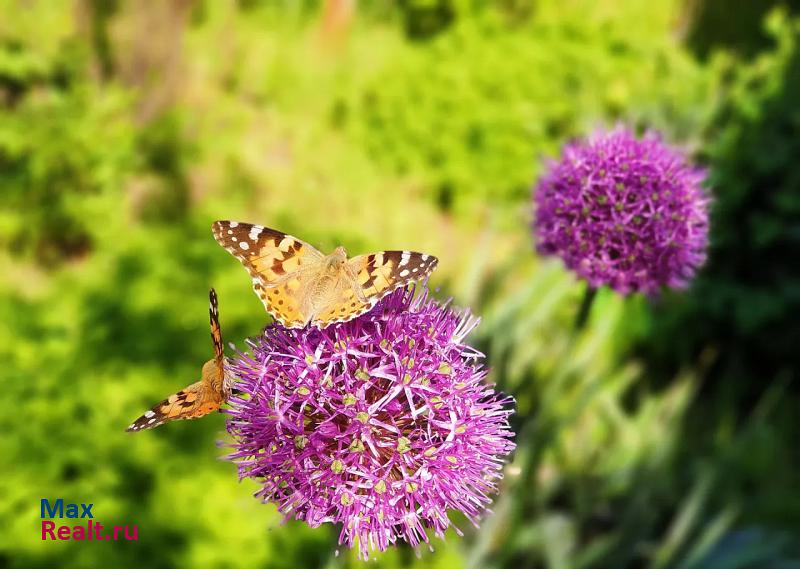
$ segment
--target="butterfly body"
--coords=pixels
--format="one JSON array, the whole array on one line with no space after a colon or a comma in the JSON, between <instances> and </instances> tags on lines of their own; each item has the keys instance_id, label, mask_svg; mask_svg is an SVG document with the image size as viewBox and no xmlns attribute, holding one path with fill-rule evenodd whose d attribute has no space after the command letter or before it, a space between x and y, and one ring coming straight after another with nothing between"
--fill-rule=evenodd
<instances>
[{"instance_id":1,"label":"butterfly body","mask_svg":"<svg viewBox=\"0 0 800 569\"><path fill-rule=\"evenodd\" d=\"M382 298L392 291L427 277L438 264L435 256L409 251L385 251L348 258L346 250L339 246L330 255L325 255L307 243L284 233L261 226L233 221L216 221L212 227L215 239L242 263L251 275L254 289L269 313L285 327L298 328L312 324L321 328L337 322L344 322L368 311Z\"/></svg>"},{"instance_id":2,"label":"butterfly body","mask_svg":"<svg viewBox=\"0 0 800 569\"><path fill-rule=\"evenodd\" d=\"M219 409L222 404L226 402L231 390L231 381L226 373L223 346L219 321L217 298L215 291L211 288L209 310L211 334L215 356L204 364L201 371L201 379L165 399L143 414L128 427L127 431L136 431L153 428L171 420L190 419L201 417Z\"/></svg>"}]
</instances>

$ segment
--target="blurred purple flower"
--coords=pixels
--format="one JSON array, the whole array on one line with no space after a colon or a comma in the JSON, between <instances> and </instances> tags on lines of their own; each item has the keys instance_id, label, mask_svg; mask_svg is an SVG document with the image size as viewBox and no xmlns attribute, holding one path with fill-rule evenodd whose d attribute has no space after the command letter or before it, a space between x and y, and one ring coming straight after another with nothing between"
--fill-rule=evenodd
<instances>
[{"instance_id":1,"label":"blurred purple flower","mask_svg":"<svg viewBox=\"0 0 800 569\"><path fill-rule=\"evenodd\" d=\"M539 254L560 256L567 266L594 287L608 285L623 294L641 291L654 296L663 287L684 288L705 260L708 241L708 195L702 187L706 171L692 166L682 151L664 144L656 133L648 133L639 140L627 129L619 127L610 132L599 132L588 139L566 144L561 160L550 164L534 191L535 213L534 230Z\"/></svg>"},{"instance_id":2,"label":"blurred purple flower","mask_svg":"<svg viewBox=\"0 0 800 569\"><path fill-rule=\"evenodd\" d=\"M514 449L508 419L513 401L484 382L487 371L479 364L484 355L462 343L478 319L431 300L425 290L415 298L412 290L400 290L387 297L370 312L351 321L318 330L312 327L294 330L271 324L262 335L248 341L253 355L239 354L230 368L243 395L232 397L228 429L234 440L231 458L237 462L240 478L254 477L262 487L255 496L275 503L284 515L306 521L312 528L326 522L342 523L339 541L352 548L358 539L360 557L367 558L371 549L384 550L400 538L415 546L428 541L426 527L442 538L450 523L446 510L458 510L475 525L501 475L503 457Z\"/></svg>"}]
</instances>

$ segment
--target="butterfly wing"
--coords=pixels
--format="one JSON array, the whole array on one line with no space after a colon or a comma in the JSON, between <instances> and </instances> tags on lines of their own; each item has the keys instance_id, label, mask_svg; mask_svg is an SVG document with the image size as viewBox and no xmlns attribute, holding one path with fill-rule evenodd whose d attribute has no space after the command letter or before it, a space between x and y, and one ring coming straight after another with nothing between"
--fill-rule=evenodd
<instances>
[{"instance_id":1,"label":"butterfly wing","mask_svg":"<svg viewBox=\"0 0 800 569\"><path fill-rule=\"evenodd\" d=\"M224 248L241 262L251 275L254 290L270 314L286 327L301 327L306 324L307 316L304 312L303 295L319 264L324 258L323 254L312 246L296 238L281 232L261 226L233 221L216 221L212 226L214 237Z\"/></svg>"},{"instance_id":2,"label":"butterfly wing","mask_svg":"<svg viewBox=\"0 0 800 569\"><path fill-rule=\"evenodd\" d=\"M332 302L314 318L314 322L319 328L337 322L345 322L370 310L381 299L390 293L415 281L428 277L438 264L438 259L431 255L409 251L384 251L370 254L357 256L347 262L345 269L347 286L342 286Z\"/></svg>"},{"instance_id":3,"label":"butterfly wing","mask_svg":"<svg viewBox=\"0 0 800 569\"><path fill-rule=\"evenodd\" d=\"M131 431L153 428L170 421L184 419L192 419L201 417L219 409L223 401L222 395L212 387L211 383L204 378L172 395L155 406L132 423L126 430ZM204 373L207 367L216 371L216 364L214 360L210 360L204 367Z\"/></svg>"},{"instance_id":4,"label":"butterfly wing","mask_svg":"<svg viewBox=\"0 0 800 569\"><path fill-rule=\"evenodd\" d=\"M224 346L221 333L221 327L219 322L218 299L215 291L212 287L209 292L209 309L210 327L212 342L214 349L214 362L217 373L212 376L213 379L224 377ZM222 384L213 386L221 391Z\"/></svg>"},{"instance_id":5,"label":"butterfly wing","mask_svg":"<svg viewBox=\"0 0 800 569\"><path fill-rule=\"evenodd\" d=\"M156 427L162 424L173 420L198 418L217 410L223 402L227 400L224 382L224 349L219 321L218 300L214 288L209 291L210 304L209 309L210 325L212 341L215 355L213 359L205 363L202 370L202 379L174 394L153 407L136 420L128 427L127 431L137 431Z\"/></svg>"},{"instance_id":6,"label":"butterfly wing","mask_svg":"<svg viewBox=\"0 0 800 569\"><path fill-rule=\"evenodd\" d=\"M225 346L222 342L222 329L219 324L219 303L217 299L217 292L213 288L208 290L208 316L211 327L211 342L214 346L214 366L213 370L209 369L207 374L205 366L203 368L203 380L209 383L211 388L219 394L223 401L227 400L228 393L225 390Z\"/></svg>"}]
</instances>

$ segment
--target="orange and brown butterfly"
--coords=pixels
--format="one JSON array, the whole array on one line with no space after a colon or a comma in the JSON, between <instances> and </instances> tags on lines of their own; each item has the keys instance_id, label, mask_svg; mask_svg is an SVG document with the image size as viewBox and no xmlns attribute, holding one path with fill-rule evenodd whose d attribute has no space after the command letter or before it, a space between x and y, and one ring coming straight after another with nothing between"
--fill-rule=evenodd
<instances>
[{"instance_id":1,"label":"orange and brown butterfly","mask_svg":"<svg viewBox=\"0 0 800 569\"><path fill-rule=\"evenodd\" d=\"M200 380L177 392L153 407L136 420L126 429L130 432L153 428L173 420L198 418L217 410L226 402L230 394L231 386L225 371L224 349L219 321L217 294L212 287L209 292L210 304L209 308L211 335L214 348L214 357L203 365Z\"/></svg>"},{"instance_id":2,"label":"orange and brown butterfly","mask_svg":"<svg viewBox=\"0 0 800 569\"><path fill-rule=\"evenodd\" d=\"M410 251L385 251L356 256L350 259L342 246L327 256L307 243L284 233L258 225L232 221L216 221L212 226L214 237L224 248L239 260L250 273L255 291L269 313L285 327L298 328L311 324L321 329L333 323L347 321L368 311L381 299L391 292L416 281L425 279L435 269L438 259L431 255Z\"/></svg>"}]
</instances>

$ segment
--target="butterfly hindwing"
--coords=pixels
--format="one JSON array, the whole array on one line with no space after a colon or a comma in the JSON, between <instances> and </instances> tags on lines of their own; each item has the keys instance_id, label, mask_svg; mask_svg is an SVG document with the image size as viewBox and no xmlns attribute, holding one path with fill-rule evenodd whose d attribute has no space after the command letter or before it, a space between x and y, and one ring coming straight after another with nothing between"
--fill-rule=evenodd
<instances>
[{"instance_id":1,"label":"butterfly hindwing","mask_svg":"<svg viewBox=\"0 0 800 569\"><path fill-rule=\"evenodd\" d=\"M426 278L436 267L438 259L434 256L411 251L384 251L370 254L357 256L347 262L346 273L354 282L340 289L333 302L323 311L315 317L315 323L319 326L323 327L336 322L344 322L368 311L381 299L390 293L413 282Z\"/></svg>"},{"instance_id":2,"label":"butterfly hindwing","mask_svg":"<svg viewBox=\"0 0 800 569\"><path fill-rule=\"evenodd\" d=\"M368 311L376 304L378 299L358 295L353 280L349 279L345 279L341 283L328 305L315 316L314 323L319 327L323 327L336 322L344 322Z\"/></svg>"},{"instance_id":3,"label":"butterfly hindwing","mask_svg":"<svg viewBox=\"0 0 800 569\"><path fill-rule=\"evenodd\" d=\"M312 246L296 238L281 232L261 226L233 221L216 221L211 228L215 238L223 247L240 261L250 273L254 289L268 312L285 326L293 327L306 325L305 318L302 312L302 297L314 268L324 259L324 255Z\"/></svg>"}]
</instances>

